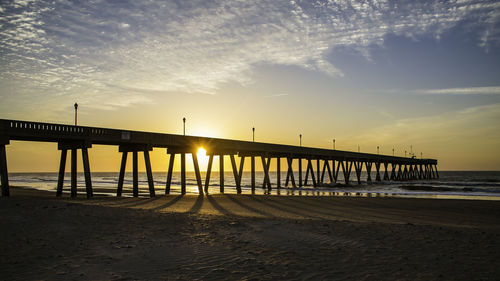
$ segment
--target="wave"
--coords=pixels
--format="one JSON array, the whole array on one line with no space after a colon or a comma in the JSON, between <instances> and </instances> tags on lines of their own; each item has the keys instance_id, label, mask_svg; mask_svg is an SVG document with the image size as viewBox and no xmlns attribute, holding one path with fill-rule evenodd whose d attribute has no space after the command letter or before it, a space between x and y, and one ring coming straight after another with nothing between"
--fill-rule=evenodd
<instances>
[{"instance_id":1,"label":"wave","mask_svg":"<svg viewBox=\"0 0 500 281\"><path fill-rule=\"evenodd\" d=\"M401 185L398 187L405 190L416 191L434 191L438 192L449 191L455 192L459 191L464 192L477 192L496 193L500 193L500 190L496 189L492 189L468 187L459 187L457 188L444 186L426 185Z\"/></svg>"}]
</instances>

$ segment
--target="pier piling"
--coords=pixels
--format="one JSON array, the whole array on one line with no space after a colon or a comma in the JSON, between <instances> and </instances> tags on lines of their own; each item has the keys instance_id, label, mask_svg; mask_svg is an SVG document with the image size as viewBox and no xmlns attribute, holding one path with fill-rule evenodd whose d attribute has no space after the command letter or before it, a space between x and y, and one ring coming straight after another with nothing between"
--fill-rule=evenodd
<instances>
[{"instance_id":1,"label":"pier piling","mask_svg":"<svg viewBox=\"0 0 500 281\"><path fill-rule=\"evenodd\" d=\"M7 167L6 152L5 143L0 143L0 173L2 188L2 196L8 196L10 195L9 191L9 187L8 172Z\"/></svg>"},{"instance_id":2,"label":"pier piling","mask_svg":"<svg viewBox=\"0 0 500 281\"><path fill-rule=\"evenodd\" d=\"M65 175L65 168L67 157L67 151L71 150L71 168L70 172L71 174L71 178L70 197L77 197L77 152L79 148L82 152L82 159L84 170L84 174L86 190L86 194L87 198L91 198L93 194L91 179L90 165L89 161L88 152L88 148L93 147L89 141L68 141L64 142L58 142L58 148L61 152L60 164L59 168L58 181L56 192L56 196L61 196L63 192L64 179Z\"/></svg>"},{"instance_id":3,"label":"pier piling","mask_svg":"<svg viewBox=\"0 0 500 281\"><path fill-rule=\"evenodd\" d=\"M136 145L128 144L126 145L120 145L119 150L122 154L122 159L120 167L120 171L118 181L117 192L117 196L121 196L122 194L126 166L127 160L127 155L130 151L132 154L132 194L135 198L139 196L139 190L138 167L138 152L143 151L146 170L149 192L150 198L155 196L154 182L152 172L151 164L149 155L149 151L152 151L152 146L144 144L138 144ZM166 192L168 192L167 189L166 187Z\"/></svg>"}]
</instances>

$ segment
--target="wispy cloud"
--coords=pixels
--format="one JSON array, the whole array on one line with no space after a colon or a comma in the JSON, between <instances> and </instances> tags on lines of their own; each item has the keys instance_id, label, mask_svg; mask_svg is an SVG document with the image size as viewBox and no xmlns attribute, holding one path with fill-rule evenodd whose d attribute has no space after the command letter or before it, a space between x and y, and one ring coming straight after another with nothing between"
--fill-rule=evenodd
<instances>
[{"instance_id":1,"label":"wispy cloud","mask_svg":"<svg viewBox=\"0 0 500 281\"><path fill-rule=\"evenodd\" d=\"M421 94L428 94L449 95L472 95L483 94L496 95L500 94L500 87L469 87L467 88L455 88L439 89L417 90L414 92Z\"/></svg>"},{"instance_id":2,"label":"wispy cloud","mask_svg":"<svg viewBox=\"0 0 500 281\"><path fill-rule=\"evenodd\" d=\"M426 1L391 2L387 1L287 1L265 0L248 2L242 1L152 1L146 2L126 1L110 2L106 1L90 2L61 0L57 1L3 1L0 5L0 81L17 81L17 91L39 92L40 98L49 95L86 95L109 105L121 106L120 97L138 95L147 92L163 92L176 91L214 94L221 84L228 82L251 83L253 65L263 63L298 66L339 77L343 73L324 58L335 47L348 46L367 54L367 47L373 44L383 44L384 36L390 33L412 37L424 34L436 37L465 19L473 19L474 24L482 28L481 44L485 47L500 42L498 29L500 4L488 1L466 0L456 2Z\"/></svg>"},{"instance_id":3,"label":"wispy cloud","mask_svg":"<svg viewBox=\"0 0 500 281\"><path fill-rule=\"evenodd\" d=\"M273 94L275 95L271 95L265 96L269 98L282 97L287 96L290 94Z\"/></svg>"}]
</instances>

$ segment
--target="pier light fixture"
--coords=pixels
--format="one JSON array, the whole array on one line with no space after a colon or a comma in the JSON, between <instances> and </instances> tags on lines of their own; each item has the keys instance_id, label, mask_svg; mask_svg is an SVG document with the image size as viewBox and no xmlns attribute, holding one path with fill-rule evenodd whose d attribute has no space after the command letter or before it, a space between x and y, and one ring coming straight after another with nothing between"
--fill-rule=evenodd
<instances>
[{"instance_id":1,"label":"pier light fixture","mask_svg":"<svg viewBox=\"0 0 500 281\"><path fill-rule=\"evenodd\" d=\"M300 134L299 137L299 144L301 148L302 145L302 134Z\"/></svg>"},{"instance_id":2,"label":"pier light fixture","mask_svg":"<svg viewBox=\"0 0 500 281\"><path fill-rule=\"evenodd\" d=\"M392 150L392 155L395 156L394 150L395 151L393 147Z\"/></svg>"},{"instance_id":3,"label":"pier light fixture","mask_svg":"<svg viewBox=\"0 0 500 281\"><path fill-rule=\"evenodd\" d=\"M185 125L186 123L186 119L184 116L183 121L183 135L186 135Z\"/></svg>"},{"instance_id":4,"label":"pier light fixture","mask_svg":"<svg viewBox=\"0 0 500 281\"><path fill-rule=\"evenodd\" d=\"M407 157L407 151L405 149L405 157Z\"/></svg>"},{"instance_id":5,"label":"pier light fixture","mask_svg":"<svg viewBox=\"0 0 500 281\"><path fill-rule=\"evenodd\" d=\"M255 141L255 127L252 127L252 139L254 143Z\"/></svg>"},{"instance_id":6,"label":"pier light fixture","mask_svg":"<svg viewBox=\"0 0 500 281\"><path fill-rule=\"evenodd\" d=\"M333 150L337 149L336 148L335 142L336 142L334 138L333 141Z\"/></svg>"},{"instance_id":7,"label":"pier light fixture","mask_svg":"<svg viewBox=\"0 0 500 281\"><path fill-rule=\"evenodd\" d=\"M75 112L75 126L77 126L77 114L78 104L76 103L74 104Z\"/></svg>"},{"instance_id":8,"label":"pier light fixture","mask_svg":"<svg viewBox=\"0 0 500 281\"><path fill-rule=\"evenodd\" d=\"M421 151L420 155L421 153L421 159L423 159L423 153Z\"/></svg>"},{"instance_id":9,"label":"pier light fixture","mask_svg":"<svg viewBox=\"0 0 500 281\"><path fill-rule=\"evenodd\" d=\"M379 154L379 146L377 146L377 154Z\"/></svg>"}]
</instances>

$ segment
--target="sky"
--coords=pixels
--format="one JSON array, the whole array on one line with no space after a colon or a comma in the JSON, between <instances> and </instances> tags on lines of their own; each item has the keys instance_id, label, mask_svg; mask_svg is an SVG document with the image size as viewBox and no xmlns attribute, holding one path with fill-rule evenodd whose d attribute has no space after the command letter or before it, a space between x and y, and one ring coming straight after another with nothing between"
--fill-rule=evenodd
<instances>
[{"instance_id":1,"label":"sky","mask_svg":"<svg viewBox=\"0 0 500 281\"><path fill-rule=\"evenodd\" d=\"M500 170L500 2L467 0L447 1L290 1L271 0L241 1L109 1L27 0L13 1L1 0L0 8L0 118L72 124L74 115L73 103L79 103L78 119L80 125L182 134L182 118L186 116L186 134L193 135L250 140L254 126L257 141L297 145L302 133L304 146L332 148L334 138L337 149L375 153L392 154L403 156L411 151L418 157L439 159L439 170ZM9 171L57 171L59 153L55 144L12 142L7 148ZM94 146L90 152L92 170L97 171L117 171L121 159L116 147ZM152 157L153 169L163 171L167 169L168 158L164 149L154 149Z\"/></svg>"}]
</instances>

